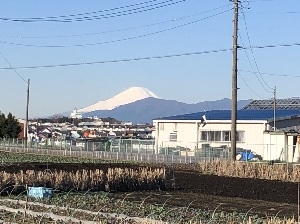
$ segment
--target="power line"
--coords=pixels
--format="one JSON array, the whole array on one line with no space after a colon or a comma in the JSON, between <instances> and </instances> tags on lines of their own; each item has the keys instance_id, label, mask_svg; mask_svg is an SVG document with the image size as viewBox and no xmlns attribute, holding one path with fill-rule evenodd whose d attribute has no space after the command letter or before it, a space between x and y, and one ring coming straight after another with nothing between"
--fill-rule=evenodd
<instances>
[{"instance_id":1,"label":"power line","mask_svg":"<svg viewBox=\"0 0 300 224\"><path fill-rule=\"evenodd\" d=\"M85 15L94 14L107 11L113 11L117 9L126 8L130 7L135 5L136 4L126 7L127 6L123 7L116 8L109 10L104 10L92 12L85 13L75 14L64 16L60 16L44 17L22 18L6 18L0 17L0 20L4 21L19 22L24 22L28 23L37 22L78 22L95 20L112 18L117 17L145 12L165 7L173 5L187 1L187 0L168 0L161 2L136 8L115 12L97 15L80 17L75 17L80 15ZM158 0L154 0L152 1L147 1L149 2L153 2ZM76 18L67 18L69 17L74 17Z\"/></svg>"},{"instance_id":2,"label":"power line","mask_svg":"<svg viewBox=\"0 0 300 224\"><path fill-rule=\"evenodd\" d=\"M262 75L277 76L285 77L289 77L300 78L300 75L293 75L279 74L269 73L261 72ZM257 72L245 70L238 70L240 71L248 73L257 73Z\"/></svg>"},{"instance_id":3,"label":"power line","mask_svg":"<svg viewBox=\"0 0 300 224\"><path fill-rule=\"evenodd\" d=\"M10 63L2 53L1 51L0 53L1 55L10 67L23 81L27 83L27 81L17 72L15 68L14 69Z\"/></svg>"},{"instance_id":4,"label":"power line","mask_svg":"<svg viewBox=\"0 0 300 224\"><path fill-rule=\"evenodd\" d=\"M246 13L252 13L256 14L254 13L261 14L300 14L300 11L272 11L274 12L270 11L264 11L266 12L260 11L250 11Z\"/></svg>"},{"instance_id":5,"label":"power line","mask_svg":"<svg viewBox=\"0 0 300 224\"><path fill-rule=\"evenodd\" d=\"M188 56L197 55L214 53L227 52L231 52L233 48L227 48L229 49L224 49L205 51L192 52L176 54L169 55L151 56L142 57L134 58L121 59L109 60L99 61L87 62L67 63L63 64L41 65L32 66L10 67L0 67L0 70L21 69L28 69L47 68L60 67L79 66L83 65L104 64L111 63L128 62L146 60L158 59L169 58L185 56ZM280 44L274 45L254 46L251 48L255 49L275 48L278 47L285 47L300 46L300 43L294 43L292 44ZM246 47L244 48L238 48L241 49L250 49Z\"/></svg>"},{"instance_id":6,"label":"power line","mask_svg":"<svg viewBox=\"0 0 300 224\"><path fill-rule=\"evenodd\" d=\"M232 4L229 4L216 8L208 10L194 14L177 18L172 19L164 21L148 24L137 26L119 29L105 31L99 32L90 33L80 34L65 35L47 36L28 36L20 35L16 36L10 35L0 35L0 37L16 38L29 39L38 39L57 38L64 38L75 37L88 36L105 34L110 33L114 33L119 32L132 30L136 29L149 27L159 25L168 23L175 22L189 18L190 18L206 13L214 11L230 6Z\"/></svg>"},{"instance_id":7,"label":"power line","mask_svg":"<svg viewBox=\"0 0 300 224\"><path fill-rule=\"evenodd\" d=\"M244 47L244 45L243 40L241 36L239 36L240 39L245 53L250 66L257 79L261 85L265 90L265 91L269 92L265 87L258 76L257 77L257 72L254 72L254 69L252 63L250 59L247 51Z\"/></svg>"},{"instance_id":8,"label":"power line","mask_svg":"<svg viewBox=\"0 0 300 224\"><path fill-rule=\"evenodd\" d=\"M261 78L264 83L269 89L274 89L270 87L266 82L260 73L260 70L257 63L252 46L250 38L247 24L245 15L242 7L241 10L241 11L243 15L245 27L248 41L250 49L253 59L254 62L257 70ZM268 91L264 86L264 88L267 92L271 93L273 92Z\"/></svg>"},{"instance_id":9,"label":"power line","mask_svg":"<svg viewBox=\"0 0 300 224\"><path fill-rule=\"evenodd\" d=\"M96 11L88 12L74 14L64 15L55 16L41 17L37 17L19 18L2 18L0 19L10 20L14 19L25 20L35 20L50 19L54 19L63 18L79 16L94 14L104 12L114 11L116 10L128 8L132 7L146 4L158 1L159 0L149 0L151 1L140 2L142 3L137 3L129 5L108 9Z\"/></svg>"},{"instance_id":10,"label":"power line","mask_svg":"<svg viewBox=\"0 0 300 224\"><path fill-rule=\"evenodd\" d=\"M268 91L262 83L260 79L257 75L257 72L254 72L254 69L251 61L247 51L244 47L245 46L243 40L241 36L239 36L240 39L244 50L248 61L251 68L251 69L255 75L257 79L263 88L268 92Z\"/></svg>"},{"instance_id":11,"label":"power line","mask_svg":"<svg viewBox=\"0 0 300 224\"><path fill-rule=\"evenodd\" d=\"M30 66L16 67L12 68L8 67L4 67L0 68L0 70L20 69L27 69L46 68L60 67L79 66L84 65L103 64L112 63L127 62L157 59L170 58L177 57L195 55L206 54L223 52L232 51L232 49L222 49L218 50L204 51L199 52L195 52L176 54L168 55L156 56L152 56L133 58L124 59L108 60L103 61L83 62L74 63L58 64L46 65Z\"/></svg>"},{"instance_id":12,"label":"power line","mask_svg":"<svg viewBox=\"0 0 300 224\"><path fill-rule=\"evenodd\" d=\"M196 20L186 23L169 28L149 33L135 36L131 37L114 40L101 42L93 43L78 44L70 45L42 45L26 44L3 41L0 41L0 43L11 45L27 47L47 48L59 48L78 47L83 47L99 45L107 44L125 41L142 38L145 37L154 35L169 31L176 29L193 24L210 18L223 14L232 10L233 9L228 9L230 10L223 11L219 13L209 16Z\"/></svg>"},{"instance_id":13,"label":"power line","mask_svg":"<svg viewBox=\"0 0 300 224\"><path fill-rule=\"evenodd\" d=\"M255 92L248 84L240 73L238 71L238 75L249 89L251 92L252 92L261 99L263 98Z\"/></svg>"}]
</instances>

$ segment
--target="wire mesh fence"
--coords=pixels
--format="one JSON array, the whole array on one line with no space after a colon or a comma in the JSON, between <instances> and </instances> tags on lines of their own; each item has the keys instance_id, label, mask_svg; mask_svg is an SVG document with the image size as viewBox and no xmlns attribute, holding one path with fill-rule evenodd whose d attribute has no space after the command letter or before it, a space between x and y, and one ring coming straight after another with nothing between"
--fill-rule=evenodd
<instances>
[{"instance_id":1,"label":"wire mesh fence","mask_svg":"<svg viewBox=\"0 0 300 224\"><path fill-rule=\"evenodd\" d=\"M46 155L69 156L93 158L117 160L150 162L165 163L196 163L202 161L210 161L215 159L226 160L231 158L230 144L219 146L215 146L209 142L193 143L198 147L191 148L192 143L187 143L179 142L174 146L174 142L164 142L157 144L154 139L140 140L142 139L110 139L107 141L95 141L82 139L77 141L71 140L60 141L50 140L43 142L27 142L27 148L24 140L12 139L0 139L0 146L1 150L6 150L12 152L33 153ZM298 150L296 146L272 145L247 145L242 148L237 148L237 160L246 161L270 161L294 163L298 162ZM261 154L256 154L254 150L260 150Z\"/></svg>"}]
</instances>

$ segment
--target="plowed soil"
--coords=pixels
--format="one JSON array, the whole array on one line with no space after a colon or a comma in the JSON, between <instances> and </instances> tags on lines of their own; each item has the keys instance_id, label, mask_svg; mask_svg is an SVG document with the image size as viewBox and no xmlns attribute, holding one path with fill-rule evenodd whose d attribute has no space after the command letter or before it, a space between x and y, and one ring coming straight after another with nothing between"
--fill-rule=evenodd
<instances>
[{"instance_id":1,"label":"plowed soil","mask_svg":"<svg viewBox=\"0 0 300 224\"><path fill-rule=\"evenodd\" d=\"M135 201L142 201L147 198L145 202L161 204L165 203L171 205L209 209L212 210L217 209L230 212L234 211L257 214L261 216L271 215L286 216L290 217L297 214L298 192L298 183L254 179L225 177L210 175L202 175L196 171L189 171L176 169L168 173L168 190L156 192L136 192L125 198ZM136 165L118 164L57 164L23 163L9 166L0 166L0 171L15 172L31 169L42 171L48 169L53 170L55 169L60 170L75 171L79 169L101 169L105 170L111 167L137 167ZM120 198L124 198L126 193L113 193L114 197Z\"/></svg>"}]
</instances>

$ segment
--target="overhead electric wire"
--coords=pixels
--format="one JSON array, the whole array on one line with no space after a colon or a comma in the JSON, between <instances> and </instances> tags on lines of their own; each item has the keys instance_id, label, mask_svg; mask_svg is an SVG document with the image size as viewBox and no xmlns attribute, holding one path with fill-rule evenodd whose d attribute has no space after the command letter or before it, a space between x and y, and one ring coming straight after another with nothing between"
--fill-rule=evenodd
<instances>
[{"instance_id":1,"label":"overhead electric wire","mask_svg":"<svg viewBox=\"0 0 300 224\"><path fill-rule=\"evenodd\" d=\"M186 23L180 25L165 29L145 34L115 40L101 42L91 43L80 44L68 45L43 45L27 44L17 43L4 41L0 41L0 43L11 45L27 47L46 48L59 48L78 47L83 47L99 45L114 43L119 42L136 39L154 35L169 31L183 27L189 25L208 19L225 13L230 11L233 9L228 9L230 10L223 11L210 16L209 16L196 20Z\"/></svg>"},{"instance_id":2,"label":"overhead electric wire","mask_svg":"<svg viewBox=\"0 0 300 224\"><path fill-rule=\"evenodd\" d=\"M254 69L248 54L247 50L245 49L242 37L239 34L240 41L241 39L242 49L244 49L244 51L246 55L247 59L252 70L253 72L254 70ZM240 73L237 74L241 76L238 77L241 77L244 82L251 91L261 98L256 92L253 92L255 91L251 89L253 88L249 88L251 87L246 83L244 79L240 74ZM259 78L256 74L257 73L254 73L256 77L260 83L263 87L264 88L265 88L263 84L261 82ZM238 71L240 71L239 69Z\"/></svg>"},{"instance_id":3,"label":"overhead electric wire","mask_svg":"<svg viewBox=\"0 0 300 224\"><path fill-rule=\"evenodd\" d=\"M28 81L27 81L17 72L15 68L14 69L10 63L2 53L1 51L0 53L1 55L10 67L24 82L28 83Z\"/></svg>"},{"instance_id":4,"label":"overhead electric wire","mask_svg":"<svg viewBox=\"0 0 300 224\"><path fill-rule=\"evenodd\" d=\"M61 64L45 65L33 66L13 67L15 68L7 67L0 67L0 70L21 69L27 69L46 68L60 67L77 66L85 65L100 64L115 63L124 62L128 62L146 60L158 59L169 58L185 56L195 55L206 54L222 52L232 51L232 49L220 49L218 50L204 51L175 54L170 55L152 56L141 57L135 58L121 59L109 60L101 61L85 62L71 63Z\"/></svg>"},{"instance_id":5,"label":"overhead electric wire","mask_svg":"<svg viewBox=\"0 0 300 224\"><path fill-rule=\"evenodd\" d=\"M257 79L261 85L265 90L265 91L269 92L265 87L261 81L259 77L258 77L256 72L254 72L254 69L251 61L247 51L244 46L243 40L241 36L239 36L240 40L241 40L242 48L243 50L244 48L244 51L250 66Z\"/></svg>"},{"instance_id":6,"label":"overhead electric wire","mask_svg":"<svg viewBox=\"0 0 300 224\"><path fill-rule=\"evenodd\" d=\"M250 49L253 59L254 62L257 70L261 78L264 83L269 89L273 90L274 89L270 87L264 79L260 73L260 70L257 63L252 46L250 38L247 24L245 15L243 9L243 7L241 7L241 11L243 15L245 28L246 30L247 37ZM270 93L274 93L268 90L263 86L266 91Z\"/></svg>"},{"instance_id":7,"label":"overhead electric wire","mask_svg":"<svg viewBox=\"0 0 300 224\"><path fill-rule=\"evenodd\" d=\"M135 14L149 11L165 7L173 5L187 1L188 0L167 0L162 2L144 6L132 9L125 10L117 12L102 14L94 16L88 16L71 18L60 19L56 19L56 17L34 18L8 18L0 17L0 20L4 21L19 22L27 22L25 23L39 22L78 22L95 20L113 18L122 16ZM98 13L102 11L96 11L98 12L85 13L83 14L87 14ZM67 17L74 17L70 15L68 16L64 16ZM63 18L63 16L58 17Z\"/></svg>"},{"instance_id":8,"label":"overhead electric wire","mask_svg":"<svg viewBox=\"0 0 300 224\"><path fill-rule=\"evenodd\" d=\"M251 92L252 92L261 99L263 98L253 90L248 84L240 73L238 71L238 77L240 77L247 87L248 87Z\"/></svg>"},{"instance_id":9,"label":"overhead electric wire","mask_svg":"<svg viewBox=\"0 0 300 224\"><path fill-rule=\"evenodd\" d=\"M260 11L250 11L246 13L251 13L266 14L299 14L300 12L300 11L273 11L273 12L271 11L267 12L269 11L262 12L264 11L258 12Z\"/></svg>"},{"instance_id":10,"label":"overhead electric wire","mask_svg":"<svg viewBox=\"0 0 300 224\"><path fill-rule=\"evenodd\" d=\"M105 34L110 33L114 33L119 32L132 30L142 28L154 26L168 23L175 22L189 18L190 18L206 13L218 10L232 5L233 4L229 4L216 8L208 10L194 14L177 18L154 23L147 24L143 25L130 27L126 28L111 30L99 32L90 33L80 34L65 35L47 36L31 36L17 35L19 36L13 35L1 35L0 33L0 37L16 38L29 39L39 39L58 38L64 38L75 37L88 36Z\"/></svg>"},{"instance_id":11,"label":"overhead electric wire","mask_svg":"<svg viewBox=\"0 0 300 224\"><path fill-rule=\"evenodd\" d=\"M137 3L129 5L118 7L113 8L109 9L102 10L89 12L73 14L65 15L54 16L42 17L36 17L18 18L2 18L5 19L9 20L12 19L23 19L28 20L41 19L39 20L46 19L56 19L61 18L72 17L86 15L99 13L103 12L107 12L121 9L128 8L135 6L142 5L158 1L160 0L148 0L150 1L140 2L142 3Z\"/></svg>"},{"instance_id":12,"label":"overhead electric wire","mask_svg":"<svg viewBox=\"0 0 300 224\"><path fill-rule=\"evenodd\" d=\"M262 75L276 76L287 77L300 78L300 75L293 75L279 74L269 73L261 72ZM239 69L239 71L245 72L248 73L258 73L253 71L243 70Z\"/></svg>"},{"instance_id":13,"label":"overhead electric wire","mask_svg":"<svg viewBox=\"0 0 300 224\"><path fill-rule=\"evenodd\" d=\"M47 68L59 67L78 66L85 65L100 64L115 63L124 62L128 62L146 60L159 59L186 56L215 53L226 52L232 52L233 48L227 48L229 49L224 49L205 51L192 52L176 54L169 55L151 56L132 58L122 59L106 60L102 61L82 62L72 63L45 65L28 66L14 67L0 67L0 70L21 69L26 69ZM251 48L255 49L273 48L280 47L285 47L300 46L300 43L294 43L292 44L282 44L274 45L254 46ZM245 47L244 49L250 49L246 47ZM238 49L242 49L244 48L240 48Z\"/></svg>"}]
</instances>

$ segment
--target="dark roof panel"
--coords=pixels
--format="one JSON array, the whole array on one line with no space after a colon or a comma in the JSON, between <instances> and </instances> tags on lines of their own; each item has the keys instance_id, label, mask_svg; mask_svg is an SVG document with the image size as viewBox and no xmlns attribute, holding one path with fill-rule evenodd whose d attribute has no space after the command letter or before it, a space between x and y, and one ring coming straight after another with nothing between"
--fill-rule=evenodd
<instances>
[{"instance_id":1,"label":"dark roof panel","mask_svg":"<svg viewBox=\"0 0 300 224\"><path fill-rule=\"evenodd\" d=\"M213 111L200 112L180 115L165 117L154 119L157 120L201 120L202 116L205 115L207 120L231 120L231 110L211 110ZM237 120L273 120L274 116L274 110L252 110L249 109L245 110L241 110L237 111ZM287 117L296 116L300 115L300 109L298 110L276 110L276 119Z\"/></svg>"},{"instance_id":2,"label":"dark roof panel","mask_svg":"<svg viewBox=\"0 0 300 224\"><path fill-rule=\"evenodd\" d=\"M273 99L270 99L266 100L254 100L245 106L242 110L270 110L274 108L274 101ZM289 110L298 109L300 110L300 98L289 98L287 99L276 99L276 107L278 110L285 109Z\"/></svg>"}]
</instances>

